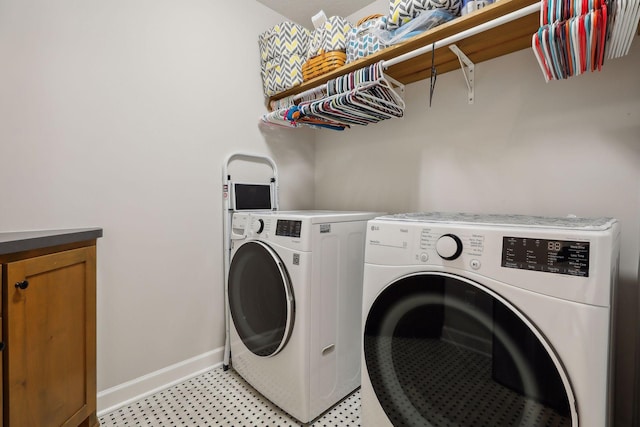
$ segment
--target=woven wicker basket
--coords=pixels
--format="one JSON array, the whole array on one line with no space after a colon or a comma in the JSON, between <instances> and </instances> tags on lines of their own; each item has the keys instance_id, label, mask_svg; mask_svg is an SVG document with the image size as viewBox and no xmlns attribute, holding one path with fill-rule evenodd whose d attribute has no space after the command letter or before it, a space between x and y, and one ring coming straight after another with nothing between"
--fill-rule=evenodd
<instances>
[{"instance_id":1,"label":"woven wicker basket","mask_svg":"<svg viewBox=\"0 0 640 427\"><path fill-rule=\"evenodd\" d=\"M369 20L375 19L384 16L381 14L371 14L373 15L369 15L362 18L357 22L356 26L359 26L365 22Z\"/></svg>"},{"instance_id":2,"label":"woven wicker basket","mask_svg":"<svg viewBox=\"0 0 640 427\"><path fill-rule=\"evenodd\" d=\"M322 53L306 61L302 66L303 81L307 81L327 73L346 64L346 53L342 51L331 51Z\"/></svg>"}]
</instances>

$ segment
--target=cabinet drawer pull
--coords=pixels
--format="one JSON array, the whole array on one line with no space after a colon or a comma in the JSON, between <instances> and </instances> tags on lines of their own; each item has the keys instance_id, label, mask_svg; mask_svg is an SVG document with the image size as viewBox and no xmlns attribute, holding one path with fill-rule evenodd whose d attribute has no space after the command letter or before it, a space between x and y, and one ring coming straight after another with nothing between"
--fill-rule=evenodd
<instances>
[{"instance_id":1,"label":"cabinet drawer pull","mask_svg":"<svg viewBox=\"0 0 640 427\"><path fill-rule=\"evenodd\" d=\"M29 282L26 280L22 281L15 284L15 287L22 290L26 289L29 285Z\"/></svg>"}]
</instances>

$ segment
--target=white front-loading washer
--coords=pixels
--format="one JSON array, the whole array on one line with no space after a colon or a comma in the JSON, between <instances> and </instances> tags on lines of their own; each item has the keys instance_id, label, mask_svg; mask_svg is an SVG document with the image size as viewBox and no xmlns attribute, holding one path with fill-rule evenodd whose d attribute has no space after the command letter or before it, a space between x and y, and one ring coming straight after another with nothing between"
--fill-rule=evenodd
<instances>
[{"instance_id":1,"label":"white front-loading washer","mask_svg":"<svg viewBox=\"0 0 640 427\"><path fill-rule=\"evenodd\" d=\"M232 248L228 282L228 295L231 318L231 365L250 384L272 402L303 423L310 422L360 386L360 351L363 265L366 222L377 214L368 212L304 211L276 211L272 212L234 213L232 221Z\"/></svg>"},{"instance_id":2,"label":"white front-loading washer","mask_svg":"<svg viewBox=\"0 0 640 427\"><path fill-rule=\"evenodd\" d=\"M363 293L363 356L361 397L363 426L560 426L603 427L611 424L612 304L619 263L619 226L616 220L608 218L595 219L431 213L385 215L369 222L366 241Z\"/></svg>"}]
</instances>

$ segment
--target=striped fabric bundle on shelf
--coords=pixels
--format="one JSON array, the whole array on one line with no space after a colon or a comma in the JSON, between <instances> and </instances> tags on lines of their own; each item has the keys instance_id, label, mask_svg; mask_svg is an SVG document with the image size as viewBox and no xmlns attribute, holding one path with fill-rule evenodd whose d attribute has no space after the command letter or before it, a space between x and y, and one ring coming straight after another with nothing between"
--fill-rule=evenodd
<instances>
[{"instance_id":1,"label":"striped fabric bundle on shelf","mask_svg":"<svg viewBox=\"0 0 640 427\"><path fill-rule=\"evenodd\" d=\"M461 0L390 0L389 14L387 24L388 30L393 30L398 28L415 18L423 12L427 10L440 9L445 10L454 15L460 15L461 5Z\"/></svg>"}]
</instances>

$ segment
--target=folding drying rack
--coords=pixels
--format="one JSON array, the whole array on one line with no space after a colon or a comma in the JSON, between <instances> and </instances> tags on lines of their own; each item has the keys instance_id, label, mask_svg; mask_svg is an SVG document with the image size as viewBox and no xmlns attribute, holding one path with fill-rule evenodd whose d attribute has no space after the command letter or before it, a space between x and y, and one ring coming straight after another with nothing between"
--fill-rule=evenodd
<instances>
[{"instance_id":1,"label":"folding drying rack","mask_svg":"<svg viewBox=\"0 0 640 427\"><path fill-rule=\"evenodd\" d=\"M239 184L241 181L234 181L229 172L229 165L234 161L243 161L253 163L265 164L271 167L272 171L272 176L268 183L258 183L253 185L260 185L269 186L270 190L270 205L260 210L271 210L275 211L279 209L278 196L278 172L276 164L270 157L257 154L242 152L232 153L227 157L223 165L223 252L224 266L223 270L224 278L225 327L225 340L223 360L223 370L228 370L231 356L230 353L230 316L228 298L228 279L230 266L231 242L232 218L234 212L242 210L255 210L253 209L242 209L246 204L239 200L234 186Z\"/></svg>"}]
</instances>

